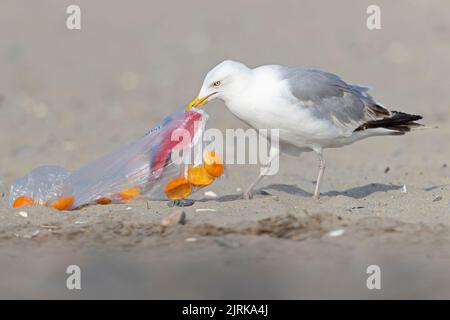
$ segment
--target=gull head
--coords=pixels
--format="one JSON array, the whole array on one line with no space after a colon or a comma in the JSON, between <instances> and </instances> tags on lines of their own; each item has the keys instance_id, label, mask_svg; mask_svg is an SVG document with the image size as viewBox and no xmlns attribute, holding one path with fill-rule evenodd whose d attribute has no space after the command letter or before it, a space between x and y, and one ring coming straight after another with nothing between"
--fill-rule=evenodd
<instances>
[{"instance_id":1,"label":"gull head","mask_svg":"<svg viewBox=\"0 0 450 320\"><path fill-rule=\"evenodd\" d=\"M194 107L198 108L215 99L220 99L225 101L245 89L245 85L249 78L250 69L242 63L230 60L225 60L208 72L203 82L203 84L197 97L192 100L186 108L186 111Z\"/></svg>"}]
</instances>

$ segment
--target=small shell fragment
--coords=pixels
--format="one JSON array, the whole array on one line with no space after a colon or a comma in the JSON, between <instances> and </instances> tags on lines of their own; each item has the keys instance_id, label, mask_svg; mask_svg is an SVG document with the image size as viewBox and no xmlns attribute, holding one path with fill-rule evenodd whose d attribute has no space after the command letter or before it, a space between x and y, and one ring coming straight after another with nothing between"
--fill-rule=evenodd
<instances>
[{"instance_id":1,"label":"small shell fragment","mask_svg":"<svg viewBox=\"0 0 450 320\"><path fill-rule=\"evenodd\" d=\"M199 187L203 187L209 185L214 181L214 177L209 174L205 167L199 166L189 166L187 172L187 178L190 183L194 186Z\"/></svg>"},{"instance_id":2,"label":"small shell fragment","mask_svg":"<svg viewBox=\"0 0 450 320\"><path fill-rule=\"evenodd\" d=\"M407 188L405 184L404 184L402 188L402 193L407 193Z\"/></svg>"}]
</instances>

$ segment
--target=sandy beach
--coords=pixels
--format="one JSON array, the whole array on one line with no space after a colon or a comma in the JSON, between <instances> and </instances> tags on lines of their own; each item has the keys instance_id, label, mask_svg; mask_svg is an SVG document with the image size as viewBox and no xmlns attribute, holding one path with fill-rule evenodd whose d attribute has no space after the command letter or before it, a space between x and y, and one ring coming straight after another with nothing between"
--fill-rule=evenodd
<instances>
[{"instance_id":1,"label":"sandy beach","mask_svg":"<svg viewBox=\"0 0 450 320\"><path fill-rule=\"evenodd\" d=\"M65 25L67 1L5 1L0 2L0 285L0 298L87 298L190 299L413 298L450 298L450 89L450 6L447 1L376 1L382 11L382 29L367 30L366 9L373 1L258 1L217 3L209 1L161 2L145 1L118 2L81 0L82 30L68 30ZM143 135L155 123L196 96L207 71L224 59L240 60L251 66L274 63L320 69L338 74L347 82L371 86L373 96L388 108L422 115L429 129L415 131L404 136L371 138L344 148L325 150L327 165L320 201L312 199L318 159L310 152L298 158L282 155L279 174L262 181L253 200L242 200L239 192L251 183L260 169L255 165L229 165L225 176L192 197L197 200L193 206L175 209L163 201L138 200L125 204L97 205L61 212L45 207L8 209L10 183L35 167L46 164L60 164L71 171ZM215 101L204 107L210 117L208 128L248 128L228 111L222 102ZM82 272L81 290L66 289L66 267L78 264ZM381 270L381 290L367 290L367 266L378 265ZM175 210L186 212L186 225L161 227L161 220ZM215 191L217 198L206 197L204 191Z\"/></svg>"}]
</instances>

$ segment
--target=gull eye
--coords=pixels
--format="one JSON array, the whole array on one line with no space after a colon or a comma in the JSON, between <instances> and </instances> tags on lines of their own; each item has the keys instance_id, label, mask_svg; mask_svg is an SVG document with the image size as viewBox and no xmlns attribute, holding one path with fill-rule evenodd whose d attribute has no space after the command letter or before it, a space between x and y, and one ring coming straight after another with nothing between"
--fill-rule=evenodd
<instances>
[{"instance_id":1,"label":"gull eye","mask_svg":"<svg viewBox=\"0 0 450 320\"><path fill-rule=\"evenodd\" d=\"M221 85L221 81L215 81L214 83L213 81L213 86L216 87L220 86Z\"/></svg>"}]
</instances>

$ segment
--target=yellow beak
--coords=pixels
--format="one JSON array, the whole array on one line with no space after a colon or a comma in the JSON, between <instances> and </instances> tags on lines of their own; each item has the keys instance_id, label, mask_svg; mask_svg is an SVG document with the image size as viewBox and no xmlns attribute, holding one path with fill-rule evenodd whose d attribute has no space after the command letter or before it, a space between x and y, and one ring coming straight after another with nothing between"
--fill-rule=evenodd
<instances>
[{"instance_id":1,"label":"yellow beak","mask_svg":"<svg viewBox=\"0 0 450 320\"><path fill-rule=\"evenodd\" d=\"M197 97L192 100L186 108L185 111L189 111L192 107L198 108L206 104L207 100L209 96L207 96L205 97L200 99Z\"/></svg>"}]
</instances>

